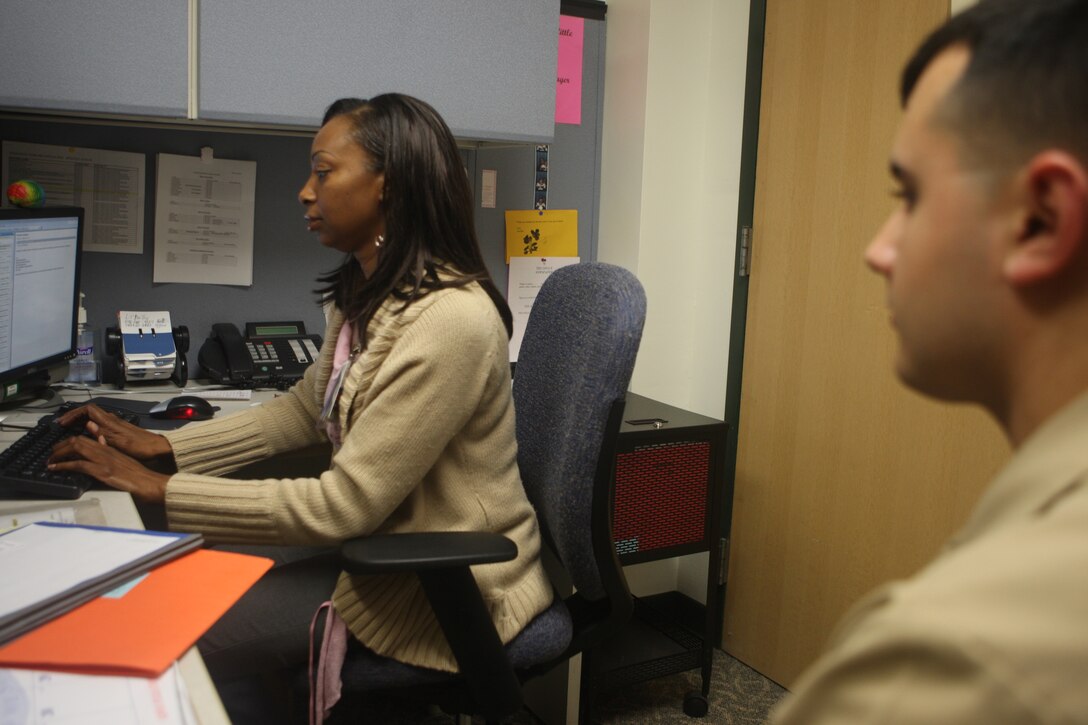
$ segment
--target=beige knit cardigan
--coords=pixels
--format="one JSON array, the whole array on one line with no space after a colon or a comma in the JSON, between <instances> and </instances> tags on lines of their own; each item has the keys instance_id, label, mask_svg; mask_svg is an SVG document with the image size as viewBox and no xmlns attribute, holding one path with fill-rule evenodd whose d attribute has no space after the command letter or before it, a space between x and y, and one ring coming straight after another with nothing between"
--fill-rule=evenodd
<instances>
[{"instance_id":1,"label":"beige knit cardigan","mask_svg":"<svg viewBox=\"0 0 1088 725\"><path fill-rule=\"evenodd\" d=\"M317 423L332 365L332 355L343 318L338 309L331 312L320 357L291 391L265 404L221 419L192 425L168 434L180 472L169 479L165 505L171 529L201 533L212 542L321 545L371 533L462 530L501 532L516 543L520 555L513 561L473 568L502 640L508 642L552 601L552 589L539 561L540 538L535 515L526 497L518 473L506 334L494 305L480 285L474 284L432 292L400 312L400 301L387 300L367 328L367 347L351 366L343 384L339 408L343 444L319 478L276 480L234 480L220 477L244 465L326 440ZM414 574L366 577L342 573L331 597L354 636L375 652L417 666L456 672L456 662Z\"/></svg>"}]
</instances>

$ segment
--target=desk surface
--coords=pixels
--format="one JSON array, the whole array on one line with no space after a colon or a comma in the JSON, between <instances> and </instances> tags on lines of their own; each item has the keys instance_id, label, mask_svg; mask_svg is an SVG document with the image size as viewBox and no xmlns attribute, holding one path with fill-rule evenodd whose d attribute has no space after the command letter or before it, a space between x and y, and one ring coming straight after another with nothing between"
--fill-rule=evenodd
<instances>
[{"instance_id":1,"label":"desk surface","mask_svg":"<svg viewBox=\"0 0 1088 725\"><path fill-rule=\"evenodd\" d=\"M179 661L179 666L191 699L196 716L202 725L229 725L230 721L219 699L215 688L197 650L193 646ZM81 501L97 500L105 519L106 524L123 528L143 529L143 523L130 495L121 491L93 490L82 496ZM94 396L117 397L123 394L138 400L158 400L183 393L172 384L138 389L130 393L105 389L92 393L81 391L65 391L63 397L67 400L82 401ZM41 416L49 413L49 409L17 409L0 413L0 420L15 425L29 425L35 423ZM251 400L214 401L222 410L217 416L271 399L277 393L260 391L255 393ZM46 503L61 506L66 502L60 501L0 501L0 506L6 513L39 507ZM9 445L24 433L20 430L0 430L0 450Z\"/></svg>"},{"instance_id":2,"label":"desk surface","mask_svg":"<svg viewBox=\"0 0 1088 725\"><path fill-rule=\"evenodd\" d=\"M181 389L170 383L156 383L147 385L138 385L130 384L126 389L120 390L111 385L96 386L92 388L64 389L59 391L61 401L84 402L97 397L116 398L158 402L167 398L182 395L212 393L211 388L194 384ZM0 421L16 423L23 425L34 423L42 416L50 413L55 409L56 403L51 407L47 407L38 402L33 401L25 407L13 407L7 410L0 410ZM212 400L213 405L220 407L217 417L261 403L283 394L282 392L273 390L254 390L250 400ZM0 432L0 446L17 438L22 432Z\"/></svg>"}]
</instances>

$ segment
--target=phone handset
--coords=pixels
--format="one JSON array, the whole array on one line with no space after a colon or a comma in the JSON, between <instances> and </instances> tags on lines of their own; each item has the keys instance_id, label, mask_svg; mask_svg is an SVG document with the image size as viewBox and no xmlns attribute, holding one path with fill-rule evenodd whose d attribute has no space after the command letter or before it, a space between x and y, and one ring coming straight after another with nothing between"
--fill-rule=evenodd
<instances>
[{"instance_id":1,"label":"phone handset","mask_svg":"<svg viewBox=\"0 0 1088 725\"><path fill-rule=\"evenodd\" d=\"M212 334L202 347L198 356L201 367L208 377L218 382L234 384L246 384L253 379L253 362L244 339L236 326L230 323L214 323L212 327Z\"/></svg>"}]
</instances>

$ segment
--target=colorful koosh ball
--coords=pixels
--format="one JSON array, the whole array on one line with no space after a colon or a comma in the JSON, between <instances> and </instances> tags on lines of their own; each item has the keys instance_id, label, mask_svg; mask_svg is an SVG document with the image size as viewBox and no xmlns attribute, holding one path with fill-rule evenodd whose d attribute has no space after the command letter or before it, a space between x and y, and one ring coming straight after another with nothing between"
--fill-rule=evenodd
<instances>
[{"instance_id":1,"label":"colorful koosh ball","mask_svg":"<svg viewBox=\"0 0 1088 725\"><path fill-rule=\"evenodd\" d=\"M39 207L43 205L45 201L45 193L39 184L31 180L19 180L9 185L7 189L7 198L13 204L20 207Z\"/></svg>"}]
</instances>

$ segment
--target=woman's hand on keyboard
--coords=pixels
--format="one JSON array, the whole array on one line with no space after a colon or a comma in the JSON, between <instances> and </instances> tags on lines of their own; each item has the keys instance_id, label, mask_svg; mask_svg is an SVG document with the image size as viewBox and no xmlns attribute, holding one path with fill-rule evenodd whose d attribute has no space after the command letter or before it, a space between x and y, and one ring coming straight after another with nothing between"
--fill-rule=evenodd
<instances>
[{"instance_id":1,"label":"woman's hand on keyboard","mask_svg":"<svg viewBox=\"0 0 1088 725\"><path fill-rule=\"evenodd\" d=\"M69 411L58 418L56 422L63 426L84 425L86 432L101 443L116 449L140 461L149 461L155 459L173 459L172 447L165 437L145 430L105 411L92 402Z\"/></svg>"},{"instance_id":2,"label":"woman's hand on keyboard","mask_svg":"<svg viewBox=\"0 0 1088 725\"><path fill-rule=\"evenodd\" d=\"M164 502L168 475L150 470L137 460L98 440L87 436L74 436L64 440L55 447L47 465L49 470L79 472L90 476L109 486L127 492L144 501L152 503Z\"/></svg>"}]
</instances>

